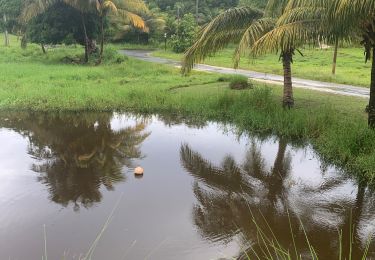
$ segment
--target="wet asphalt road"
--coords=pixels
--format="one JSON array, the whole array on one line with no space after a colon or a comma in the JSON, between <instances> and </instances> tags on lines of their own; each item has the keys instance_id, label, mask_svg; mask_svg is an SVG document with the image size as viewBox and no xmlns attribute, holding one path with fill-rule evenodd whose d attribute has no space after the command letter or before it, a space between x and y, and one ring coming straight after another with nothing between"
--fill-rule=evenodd
<instances>
[{"instance_id":1,"label":"wet asphalt road","mask_svg":"<svg viewBox=\"0 0 375 260\"><path fill-rule=\"evenodd\" d=\"M369 89L367 88L348 85L339 84L303 79L297 78L293 78L293 86L297 88L301 88L313 90L335 94L359 97L364 98L369 98ZM225 74L237 74L249 77L251 79L262 82L267 83L281 85L283 84L283 77L278 75L271 74L252 71L247 70L226 68L201 64L197 64L194 68L195 70L209 72ZM172 66L177 67L181 66L180 62L165 58L153 57L151 50L121 50L120 52L130 57L149 62L171 65Z\"/></svg>"}]
</instances>

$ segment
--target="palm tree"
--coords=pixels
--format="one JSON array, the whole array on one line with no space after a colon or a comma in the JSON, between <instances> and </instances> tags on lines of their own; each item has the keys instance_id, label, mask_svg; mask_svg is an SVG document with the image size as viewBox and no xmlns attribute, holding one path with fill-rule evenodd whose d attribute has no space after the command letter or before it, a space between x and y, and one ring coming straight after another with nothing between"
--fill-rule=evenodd
<instances>
[{"instance_id":1,"label":"palm tree","mask_svg":"<svg viewBox=\"0 0 375 260\"><path fill-rule=\"evenodd\" d=\"M302 42L297 39L300 39L289 33L291 31L301 34L305 34L301 25L297 26L285 25L277 19L283 14L288 3L288 0L269 0L264 17L259 11L248 7L243 7L231 9L223 13L217 17L202 29L196 42L185 54L183 61L183 67L182 72L185 74L191 70L194 64L203 60L208 56L226 47L229 43L234 42L238 44L234 57L234 65L237 69L241 56L247 53L254 55L259 55L268 52L280 51L280 58L283 62L284 76L284 87L283 106L290 108L294 106L291 71L291 66L296 49Z\"/></svg>"},{"instance_id":2,"label":"palm tree","mask_svg":"<svg viewBox=\"0 0 375 260\"><path fill-rule=\"evenodd\" d=\"M85 50L85 62L87 63L89 59L89 55L92 51L92 47L90 47L90 41L88 37L87 32L85 18L85 14L93 11L94 7L94 6L98 6L98 0L63 0L66 4L70 5L74 8L79 11L81 15L81 19L84 36Z\"/></svg>"},{"instance_id":3,"label":"palm tree","mask_svg":"<svg viewBox=\"0 0 375 260\"><path fill-rule=\"evenodd\" d=\"M129 23L136 28L143 30L147 30L146 24L142 17L136 14L142 12L147 12L148 10L145 4L142 0L135 0L131 1L123 0L118 0L116 5L116 1L106 0L96 0L96 4L95 4L98 14L100 21L100 31L101 35L100 42L100 61L101 61L104 49L105 34L104 31L104 21L107 15L111 12L117 15L121 16L123 22Z\"/></svg>"},{"instance_id":4,"label":"palm tree","mask_svg":"<svg viewBox=\"0 0 375 260\"><path fill-rule=\"evenodd\" d=\"M345 28L353 28L353 26L357 27L361 31L362 39L361 43L365 49L365 58L366 62L372 60L371 78L370 91L370 97L368 109L368 123L371 128L375 129L375 14L374 10L375 6L375 0L339 0L339 3L334 7L336 11L334 15L336 19L338 24Z\"/></svg>"},{"instance_id":5,"label":"palm tree","mask_svg":"<svg viewBox=\"0 0 375 260\"><path fill-rule=\"evenodd\" d=\"M370 92L370 98L368 108L368 124L370 128L375 129L375 42L375 15L374 10L375 4L375 0L332 0L328 1L320 0L289 0L293 5L285 15L283 21L292 24L303 23L310 20L313 16L317 17L319 14L321 19L314 19L319 27L321 31L331 32L332 37L340 38L343 35L359 31L362 39L361 42L365 49L365 61L372 61ZM327 38L327 33L325 35Z\"/></svg>"}]
</instances>

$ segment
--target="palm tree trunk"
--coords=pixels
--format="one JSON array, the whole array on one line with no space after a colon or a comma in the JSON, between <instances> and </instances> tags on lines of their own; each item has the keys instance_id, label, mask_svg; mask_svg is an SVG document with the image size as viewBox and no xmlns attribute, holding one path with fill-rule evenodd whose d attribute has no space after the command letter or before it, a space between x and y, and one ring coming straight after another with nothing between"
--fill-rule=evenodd
<instances>
[{"instance_id":1,"label":"palm tree trunk","mask_svg":"<svg viewBox=\"0 0 375 260\"><path fill-rule=\"evenodd\" d=\"M368 109L368 124L370 128L375 129L375 47L373 47L372 52L373 50L372 57L372 63L371 76L370 95L370 99Z\"/></svg>"},{"instance_id":2,"label":"palm tree trunk","mask_svg":"<svg viewBox=\"0 0 375 260\"><path fill-rule=\"evenodd\" d=\"M291 67L292 61L292 51L287 51L282 53L282 57L284 76L284 80L283 101L283 107L286 108L292 108L294 105L293 91L292 84L292 71Z\"/></svg>"},{"instance_id":3,"label":"palm tree trunk","mask_svg":"<svg viewBox=\"0 0 375 260\"><path fill-rule=\"evenodd\" d=\"M81 13L82 23L84 33L84 37L85 51L85 62L87 63L89 59L88 46L88 39L86 27L85 22L84 15L85 14Z\"/></svg>"},{"instance_id":4,"label":"palm tree trunk","mask_svg":"<svg viewBox=\"0 0 375 260\"><path fill-rule=\"evenodd\" d=\"M335 41L335 46L333 60L332 70L332 74L335 75L336 73L337 55L338 57L338 46L339 42L337 38Z\"/></svg>"}]
</instances>

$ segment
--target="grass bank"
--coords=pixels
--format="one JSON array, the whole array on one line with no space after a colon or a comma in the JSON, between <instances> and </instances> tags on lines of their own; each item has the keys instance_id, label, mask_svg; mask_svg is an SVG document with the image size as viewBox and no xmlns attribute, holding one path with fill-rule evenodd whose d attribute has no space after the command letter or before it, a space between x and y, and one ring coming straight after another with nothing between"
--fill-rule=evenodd
<instances>
[{"instance_id":1,"label":"grass bank","mask_svg":"<svg viewBox=\"0 0 375 260\"><path fill-rule=\"evenodd\" d=\"M365 63L364 52L362 48L343 48L339 49L337 65L337 72L335 76L331 74L332 68L333 48L325 49L307 48L301 50L303 56L297 53L294 58L293 71L293 75L297 77L308 79L352 85L369 87L371 67L369 63ZM272 54L255 58L257 59L244 57L240 65L241 69L251 70L255 71L282 75L282 65L277 54ZM205 63L209 65L233 68L233 58L234 48L228 48L207 59ZM176 54L169 50L158 50L153 53L154 56L168 58L177 60L181 60L183 54Z\"/></svg>"},{"instance_id":2,"label":"grass bank","mask_svg":"<svg viewBox=\"0 0 375 260\"><path fill-rule=\"evenodd\" d=\"M152 64L122 57L116 51L114 47L107 47L105 59L102 65L96 67L93 62L87 65L79 65L69 62L68 56L74 59L83 53L82 48L64 47L50 49L45 56L37 45L30 45L26 50L22 50L15 44L9 48L0 46L0 109L5 110L64 111L98 111L121 110L152 113L172 113L199 119L220 121L233 123L245 130L281 135L285 137L309 141L324 158L341 166L367 181L372 181L375 175L375 132L367 129L365 108L366 100L355 98L325 94L318 92L295 89L296 109L284 111L281 107L281 88L256 84L253 89L239 90L230 90L227 82L223 82L220 75L195 72L189 77L181 77L177 69L157 64Z\"/></svg>"}]
</instances>

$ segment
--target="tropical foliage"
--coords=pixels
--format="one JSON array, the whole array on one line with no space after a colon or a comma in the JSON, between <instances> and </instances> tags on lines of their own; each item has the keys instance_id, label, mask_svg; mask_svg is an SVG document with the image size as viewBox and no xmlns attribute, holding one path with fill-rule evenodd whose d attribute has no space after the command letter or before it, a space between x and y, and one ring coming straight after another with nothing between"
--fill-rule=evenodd
<instances>
[{"instance_id":1,"label":"tropical foliage","mask_svg":"<svg viewBox=\"0 0 375 260\"><path fill-rule=\"evenodd\" d=\"M203 60L208 56L222 49L232 42L237 43L238 47L234 56L234 67L238 66L239 59L245 54L253 56L261 55L268 52L278 52L283 63L284 77L284 85L283 106L291 108L294 104L292 82L291 65L293 61L293 56L300 46L307 44L316 44L321 42L334 43L335 49L332 72L334 75L337 56L337 49L340 40L355 41L357 34L361 35L361 43L365 49L365 61L372 61L372 66L370 92L370 99L368 109L368 123L371 128L375 128L375 25L375 16L374 12L375 0L359 0L355 1L341 0L316 1L310 0L285 0L281 1L269 0L264 15L254 15L255 9L247 7L242 7L229 10L219 15L202 29L196 41L186 53L183 62L183 73L188 73L192 68L194 64Z\"/></svg>"},{"instance_id":2,"label":"tropical foliage","mask_svg":"<svg viewBox=\"0 0 375 260\"><path fill-rule=\"evenodd\" d=\"M177 21L173 23L173 28L174 33L172 34L170 42L171 42L171 46L174 52L179 53L181 53L185 51L193 44L196 37L198 31L198 27L195 19L193 15L191 14L185 14L182 19Z\"/></svg>"}]
</instances>

